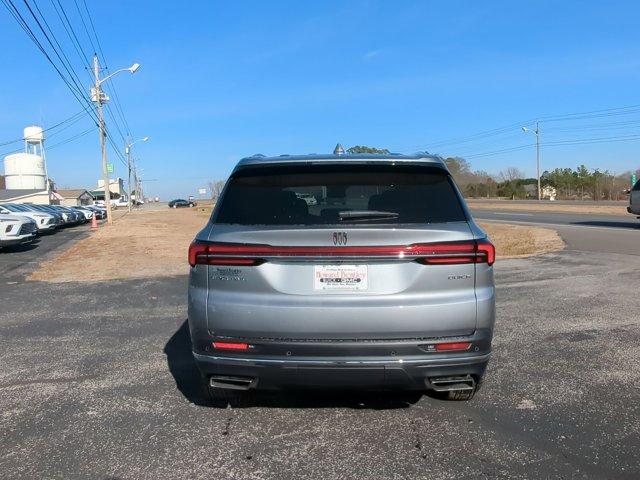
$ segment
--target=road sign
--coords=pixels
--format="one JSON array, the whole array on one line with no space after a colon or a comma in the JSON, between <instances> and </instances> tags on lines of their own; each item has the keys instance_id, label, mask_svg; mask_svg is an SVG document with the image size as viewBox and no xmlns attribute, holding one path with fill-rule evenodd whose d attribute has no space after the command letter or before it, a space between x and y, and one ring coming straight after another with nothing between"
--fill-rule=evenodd
<instances>
[{"instance_id":1,"label":"road sign","mask_svg":"<svg viewBox=\"0 0 640 480\"><path fill-rule=\"evenodd\" d=\"M198 191L199 195L206 195L207 191L206 188L199 188Z\"/></svg>"},{"instance_id":2,"label":"road sign","mask_svg":"<svg viewBox=\"0 0 640 480\"><path fill-rule=\"evenodd\" d=\"M112 163L108 163L107 166L107 172L109 173L113 173L114 169L113 165Z\"/></svg>"}]
</instances>

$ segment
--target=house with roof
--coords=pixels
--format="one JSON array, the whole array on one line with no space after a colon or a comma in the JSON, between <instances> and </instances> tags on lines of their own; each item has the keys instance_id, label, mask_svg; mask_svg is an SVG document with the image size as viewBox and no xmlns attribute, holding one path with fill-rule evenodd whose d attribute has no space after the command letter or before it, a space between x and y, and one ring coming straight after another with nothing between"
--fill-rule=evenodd
<instances>
[{"instance_id":1,"label":"house with roof","mask_svg":"<svg viewBox=\"0 0 640 480\"><path fill-rule=\"evenodd\" d=\"M59 189L55 192L61 197L60 201L60 205L67 206L74 206L89 205L93 204L94 196L90 192L85 189Z\"/></svg>"},{"instance_id":2,"label":"house with roof","mask_svg":"<svg viewBox=\"0 0 640 480\"><path fill-rule=\"evenodd\" d=\"M40 204L48 205L49 204L60 204L61 197L56 192L40 189L5 189L0 191L0 203L17 203Z\"/></svg>"}]
</instances>

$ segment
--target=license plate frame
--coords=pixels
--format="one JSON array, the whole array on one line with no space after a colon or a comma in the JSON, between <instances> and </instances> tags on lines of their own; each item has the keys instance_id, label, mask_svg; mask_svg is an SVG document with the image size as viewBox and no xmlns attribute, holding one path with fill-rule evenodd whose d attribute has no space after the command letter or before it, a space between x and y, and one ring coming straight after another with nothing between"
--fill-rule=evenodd
<instances>
[{"instance_id":1,"label":"license plate frame","mask_svg":"<svg viewBox=\"0 0 640 480\"><path fill-rule=\"evenodd\" d=\"M314 290L319 291L331 291L335 292L346 291L367 291L369 287L368 266L360 264L324 264L322 265L314 265Z\"/></svg>"}]
</instances>

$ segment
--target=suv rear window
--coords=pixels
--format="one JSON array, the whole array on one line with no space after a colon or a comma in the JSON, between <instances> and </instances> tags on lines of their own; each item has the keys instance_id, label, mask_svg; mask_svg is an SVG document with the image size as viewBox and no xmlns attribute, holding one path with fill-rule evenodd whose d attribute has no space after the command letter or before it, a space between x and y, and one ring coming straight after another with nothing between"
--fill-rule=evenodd
<instances>
[{"instance_id":1,"label":"suv rear window","mask_svg":"<svg viewBox=\"0 0 640 480\"><path fill-rule=\"evenodd\" d=\"M440 169L424 166L352 164L348 165L316 165L272 166L243 169L233 175L226 186L224 195L213 219L215 223L250 225L315 225L338 224L420 224L465 221L466 217L459 197L448 174Z\"/></svg>"}]
</instances>

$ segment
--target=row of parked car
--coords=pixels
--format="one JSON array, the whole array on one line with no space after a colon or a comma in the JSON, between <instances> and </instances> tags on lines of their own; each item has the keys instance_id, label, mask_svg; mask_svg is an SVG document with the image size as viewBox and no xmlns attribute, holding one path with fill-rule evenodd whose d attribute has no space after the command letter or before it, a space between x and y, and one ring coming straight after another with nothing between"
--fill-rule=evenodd
<instances>
[{"instance_id":1,"label":"row of parked car","mask_svg":"<svg viewBox=\"0 0 640 480\"><path fill-rule=\"evenodd\" d=\"M70 207L55 205L15 204L0 204L0 248L7 246L25 244L34 241L37 235L54 231L60 228L78 225L89 222L94 218L103 220L106 216L106 209L96 205L78 206Z\"/></svg>"}]
</instances>

